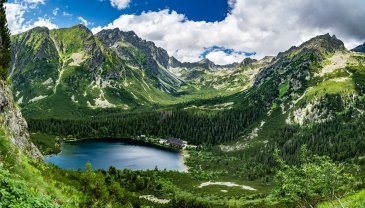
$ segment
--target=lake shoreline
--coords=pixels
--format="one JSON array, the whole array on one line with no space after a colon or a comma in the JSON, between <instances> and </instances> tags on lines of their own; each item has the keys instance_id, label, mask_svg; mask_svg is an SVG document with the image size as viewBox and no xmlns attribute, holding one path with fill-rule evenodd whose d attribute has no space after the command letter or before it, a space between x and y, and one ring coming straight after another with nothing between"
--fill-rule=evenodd
<instances>
[{"instance_id":1,"label":"lake shoreline","mask_svg":"<svg viewBox=\"0 0 365 208\"><path fill-rule=\"evenodd\" d=\"M165 150L173 152L178 152L176 153L182 152L182 149L179 149L171 147L157 143L148 141L135 139L131 138L110 138L106 137L100 138L95 138L92 137L88 138L77 139L67 140L62 141L64 142L76 143L79 142L93 142L97 141L108 142L125 142L133 144L137 144L146 146L153 147L163 150Z\"/></svg>"},{"instance_id":2,"label":"lake shoreline","mask_svg":"<svg viewBox=\"0 0 365 208\"><path fill-rule=\"evenodd\" d=\"M188 173L188 168L185 163L188 154L184 149L178 150L168 148L148 142L125 138L126 139L106 138L83 138L85 139L70 140L62 141L61 153L49 155L45 157L45 162L54 164L64 169L83 169L86 162L91 162L94 168L107 170L111 165L121 170L125 169L145 171L146 170L152 170L156 168L160 170L176 171L184 173ZM177 159L170 159L171 156Z\"/></svg>"},{"instance_id":3,"label":"lake shoreline","mask_svg":"<svg viewBox=\"0 0 365 208\"><path fill-rule=\"evenodd\" d=\"M188 150L184 149L181 151L182 158L182 162L186 168L187 169L183 172L188 173L189 173L189 166L187 164L187 158L190 157Z\"/></svg>"}]
</instances>

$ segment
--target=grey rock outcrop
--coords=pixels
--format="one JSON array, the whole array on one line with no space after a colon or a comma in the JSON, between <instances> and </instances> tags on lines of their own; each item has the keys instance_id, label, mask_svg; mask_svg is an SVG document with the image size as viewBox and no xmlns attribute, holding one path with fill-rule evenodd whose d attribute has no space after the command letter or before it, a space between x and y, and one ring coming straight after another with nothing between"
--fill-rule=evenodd
<instances>
[{"instance_id":1,"label":"grey rock outcrop","mask_svg":"<svg viewBox=\"0 0 365 208\"><path fill-rule=\"evenodd\" d=\"M11 91L9 85L4 81L0 81L0 121L2 126L5 130L9 137L10 142L14 144L17 147L24 153L31 158L37 160L42 160L43 156L36 146L30 141L30 137L27 128L27 124L21 113L19 109L15 104L13 100Z\"/></svg>"}]
</instances>

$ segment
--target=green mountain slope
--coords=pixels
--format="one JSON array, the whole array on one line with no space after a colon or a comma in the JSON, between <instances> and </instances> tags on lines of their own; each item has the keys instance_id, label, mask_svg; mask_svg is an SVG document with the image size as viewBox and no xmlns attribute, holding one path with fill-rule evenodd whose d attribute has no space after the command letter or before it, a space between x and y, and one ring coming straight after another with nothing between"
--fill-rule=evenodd
<instances>
[{"instance_id":1,"label":"green mountain slope","mask_svg":"<svg viewBox=\"0 0 365 208\"><path fill-rule=\"evenodd\" d=\"M88 110L104 108L115 108L123 110L128 110L136 108L148 108L155 105L166 105L199 98L207 98L230 94L247 88L251 79L266 62L251 65L250 69L245 70L245 66L232 65L228 66L217 66L213 64L193 63L181 63L172 57L169 57L166 51L157 47L151 42L145 41L136 36L134 32L122 32L118 30L106 30L94 35L85 27L81 25L50 31L46 28L35 28L29 31L12 37L12 61L10 71L16 100L23 108L24 113L36 116L40 111L51 117L63 115L61 116L77 117L80 109ZM184 71L183 75L174 74L174 70ZM202 73L198 76L191 75Z\"/></svg>"},{"instance_id":2,"label":"green mountain slope","mask_svg":"<svg viewBox=\"0 0 365 208\"><path fill-rule=\"evenodd\" d=\"M297 160L299 147L304 144L308 145L314 153L329 155L335 159L342 161L351 158L358 160L363 154L364 142L362 134L364 111L364 66L365 56L361 54L350 52L345 49L342 42L335 38L328 35L324 35L315 38L301 45L278 55L271 66L262 71L257 77L254 88L247 92L249 97L252 92L255 97L260 95L257 90L261 88L264 92L272 90L276 91L272 98L263 106L265 114L260 117L256 118L256 123L243 131L240 138L233 142L220 145L222 152L250 152L260 151L262 155L259 160L266 163L272 163L268 159L275 146L281 148L287 160L293 162ZM252 98L251 105L258 101Z\"/></svg>"}]
</instances>

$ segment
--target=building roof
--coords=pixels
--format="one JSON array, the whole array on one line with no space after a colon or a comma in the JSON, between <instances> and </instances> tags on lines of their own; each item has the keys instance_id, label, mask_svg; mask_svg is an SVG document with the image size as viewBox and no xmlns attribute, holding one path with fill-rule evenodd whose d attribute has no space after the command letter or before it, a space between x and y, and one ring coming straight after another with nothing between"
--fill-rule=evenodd
<instances>
[{"instance_id":1,"label":"building roof","mask_svg":"<svg viewBox=\"0 0 365 208\"><path fill-rule=\"evenodd\" d=\"M167 143L168 143L176 145L180 145L180 146L184 145L183 141L181 139L175 138L169 138L167 139Z\"/></svg>"}]
</instances>

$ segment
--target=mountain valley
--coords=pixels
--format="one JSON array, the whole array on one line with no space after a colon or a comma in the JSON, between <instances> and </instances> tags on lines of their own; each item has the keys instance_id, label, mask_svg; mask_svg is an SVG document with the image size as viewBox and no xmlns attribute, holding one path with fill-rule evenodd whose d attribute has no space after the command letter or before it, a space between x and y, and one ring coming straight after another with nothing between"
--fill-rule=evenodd
<instances>
[{"instance_id":1,"label":"mountain valley","mask_svg":"<svg viewBox=\"0 0 365 208\"><path fill-rule=\"evenodd\" d=\"M317 36L274 56L267 56L259 60L246 57L242 62L225 65L218 65L206 58L194 63L181 62L153 43L142 39L133 31L126 32L118 29L106 29L94 34L84 24L71 27L51 30L45 27L37 27L10 37L9 57L10 66L2 66L10 76L0 82L0 120L3 125L0 130L0 193L0 207L11 207L12 202L19 207L360 207L364 206L365 170L365 55L362 45L350 51L335 35L326 34ZM86 138L99 139L126 139L154 145L166 138L186 141L189 145L186 149L166 148L180 153L187 168L186 172L167 170L136 170L111 168L103 170L94 170L91 163L86 163L84 170L68 170L42 162L44 155L55 154L61 151L62 143ZM0 36L0 46L4 44L4 36Z\"/></svg>"}]
</instances>

